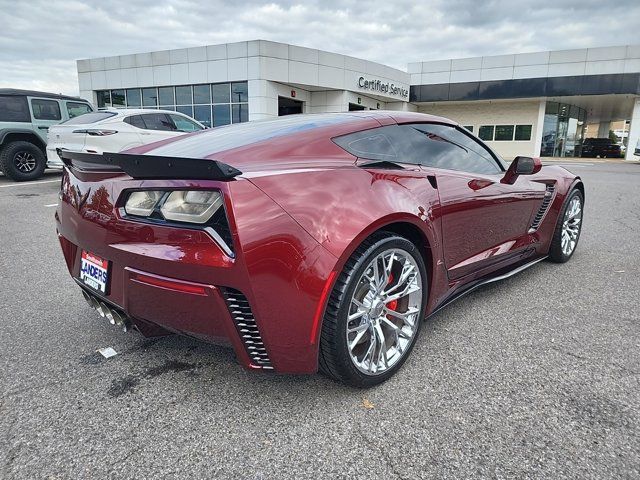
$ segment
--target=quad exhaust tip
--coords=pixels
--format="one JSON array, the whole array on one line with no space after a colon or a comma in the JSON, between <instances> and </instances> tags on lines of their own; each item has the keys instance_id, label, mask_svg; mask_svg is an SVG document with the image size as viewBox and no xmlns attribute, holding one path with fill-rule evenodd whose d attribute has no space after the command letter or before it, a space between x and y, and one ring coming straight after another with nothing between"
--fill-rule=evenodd
<instances>
[{"instance_id":1,"label":"quad exhaust tip","mask_svg":"<svg viewBox=\"0 0 640 480\"><path fill-rule=\"evenodd\" d=\"M96 311L100 316L107 319L113 325L119 325L125 333L131 329L132 323L129 317L123 312L111 307L103 301L100 300L83 289L82 292L84 298L90 307Z\"/></svg>"}]
</instances>

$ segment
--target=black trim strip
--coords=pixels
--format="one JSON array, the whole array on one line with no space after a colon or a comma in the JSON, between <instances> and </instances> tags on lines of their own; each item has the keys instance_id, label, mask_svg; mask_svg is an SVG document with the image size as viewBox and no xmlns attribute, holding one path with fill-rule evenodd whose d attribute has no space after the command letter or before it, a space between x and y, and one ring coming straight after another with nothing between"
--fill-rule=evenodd
<instances>
[{"instance_id":1,"label":"black trim strip","mask_svg":"<svg viewBox=\"0 0 640 480\"><path fill-rule=\"evenodd\" d=\"M636 95L640 94L640 73L618 74L586 75L559 77L546 77L522 79L509 79L494 81L485 81L416 85L410 85L410 102L465 101L499 99L587 95L626 94Z\"/></svg>"},{"instance_id":2,"label":"black trim strip","mask_svg":"<svg viewBox=\"0 0 640 480\"><path fill-rule=\"evenodd\" d=\"M139 154L105 153L101 155L59 150L58 154L66 166L82 171L93 171L112 172L123 171L133 178L138 179L182 179L205 180L230 180L243 173L237 169L218 161L210 159L202 159L158 156Z\"/></svg>"},{"instance_id":3,"label":"black trim strip","mask_svg":"<svg viewBox=\"0 0 640 480\"><path fill-rule=\"evenodd\" d=\"M546 259L547 255L539 257L532 261L527 262L515 268L513 266L505 267L505 269L500 269L499 271L507 270L507 273L499 274L493 273L494 276L490 276L479 280L473 281L457 290L438 305L431 313L427 315L427 318L431 317L455 301L478 288L485 285L512 277L521 272Z\"/></svg>"}]
</instances>

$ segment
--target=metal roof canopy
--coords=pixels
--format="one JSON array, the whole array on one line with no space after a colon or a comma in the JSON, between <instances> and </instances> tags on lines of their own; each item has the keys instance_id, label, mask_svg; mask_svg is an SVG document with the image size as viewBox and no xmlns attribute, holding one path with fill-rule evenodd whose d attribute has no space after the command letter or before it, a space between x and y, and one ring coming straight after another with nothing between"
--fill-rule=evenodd
<instances>
[{"instance_id":1,"label":"metal roof canopy","mask_svg":"<svg viewBox=\"0 0 640 480\"><path fill-rule=\"evenodd\" d=\"M586 123L596 123L626 120L632 119L634 104L637 97L633 95L612 95L574 96L548 97L547 101L559 102L576 106L585 109L586 113Z\"/></svg>"}]
</instances>

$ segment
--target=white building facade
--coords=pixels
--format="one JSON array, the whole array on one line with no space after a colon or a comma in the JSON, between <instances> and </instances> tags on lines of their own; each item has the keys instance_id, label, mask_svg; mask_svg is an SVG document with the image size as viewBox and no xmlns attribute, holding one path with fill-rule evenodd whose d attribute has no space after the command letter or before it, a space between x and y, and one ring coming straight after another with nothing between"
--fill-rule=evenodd
<instances>
[{"instance_id":1,"label":"white building facade","mask_svg":"<svg viewBox=\"0 0 640 480\"><path fill-rule=\"evenodd\" d=\"M378 109L409 109L409 74L387 66L356 58L292 45L258 40L252 41L84 60L77 61L80 95L99 106L166 108L179 110L211 126L241 121L256 120L291 113L337 112L369 108Z\"/></svg>"},{"instance_id":2,"label":"white building facade","mask_svg":"<svg viewBox=\"0 0 640 480\"><path fill-rule=\"evenodd\" d=\"M295 113L338 112L367 109L419 111L451 118L471 130L507 159L520 155L545 156L579 156L586 125L598 124L598 136L608 137L610 122L622 120L629 121L627 160L640 159L634 152L640 133L640 45L531 53L410 63L406 71L358 58L297 46L261 40L82 60L77 61L80 95L100 107L160 108L179 111L195 118L210 127Z\"/></svg>"}]
</instances>

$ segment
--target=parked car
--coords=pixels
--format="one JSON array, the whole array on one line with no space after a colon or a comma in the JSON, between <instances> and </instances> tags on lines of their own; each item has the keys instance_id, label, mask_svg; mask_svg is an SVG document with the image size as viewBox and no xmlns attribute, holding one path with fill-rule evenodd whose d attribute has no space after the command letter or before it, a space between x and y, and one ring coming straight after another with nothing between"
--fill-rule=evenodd
<instances>
[{"instance_id":1,"label":"parked car","mask_svg":"<svg viewBox=\"0 0 640 480\"><path fill-rule=\"evenodd\" d=\"M90 103L80 98L43 92L12 89L0 89L0 170L8 177L17 181L24 181L37 179L43 174L46 164L46 150L47 131L51 126L94 110Z\"/></svg>"},{"instance_id":2,"label":"parked car","mask_svg":"<svg viewBox=\"0 0 640 480\"><path fill-rule=\"evenodd\" d=\"M204 125L183 114L173 111L142 109L113 109L94 112L79 116L49 129L47 147L47 167L52 168L63 168L63 163L56 151L63 150L91 153L116 152L169 138L205 129Z\"/></svg>"},{"instance_id":3,"label":"parked car","mask_svg":"<svg viewBox=\"0 0 640 480\"><path fill-rule=\"evenodd\" d=\"M621 158L621 146L607 138L588 138L583 141L581 157L598 158L596 157L605 158Z\"/></svg>"},{"instance_id":4,"label":"parked car","mask_svg":"<svg viewBox=\"0 0 640 480\"><path fill-rule=\"evenodd\" d=\"M560 166L542 166L539 159L518 156L508 167L489 147L462 127L444 118L409 112L366 111L334 114L298 115L217 128L120 153L93 155L65 152L61 199L56 213L57 229L68 269L90 305L114 324L136 328L147 337L179 333L214 342L229 342L246 368L287 373L312 373L319 369L334 379L360 387L375 386L399 370L415 344L424 319L475 287L511 276L546 258L558 263L570 260L577 246L581 229L585 187L579 178ZM107 218L95 218L96 210Z\"/></svg>"}]
</instances>

